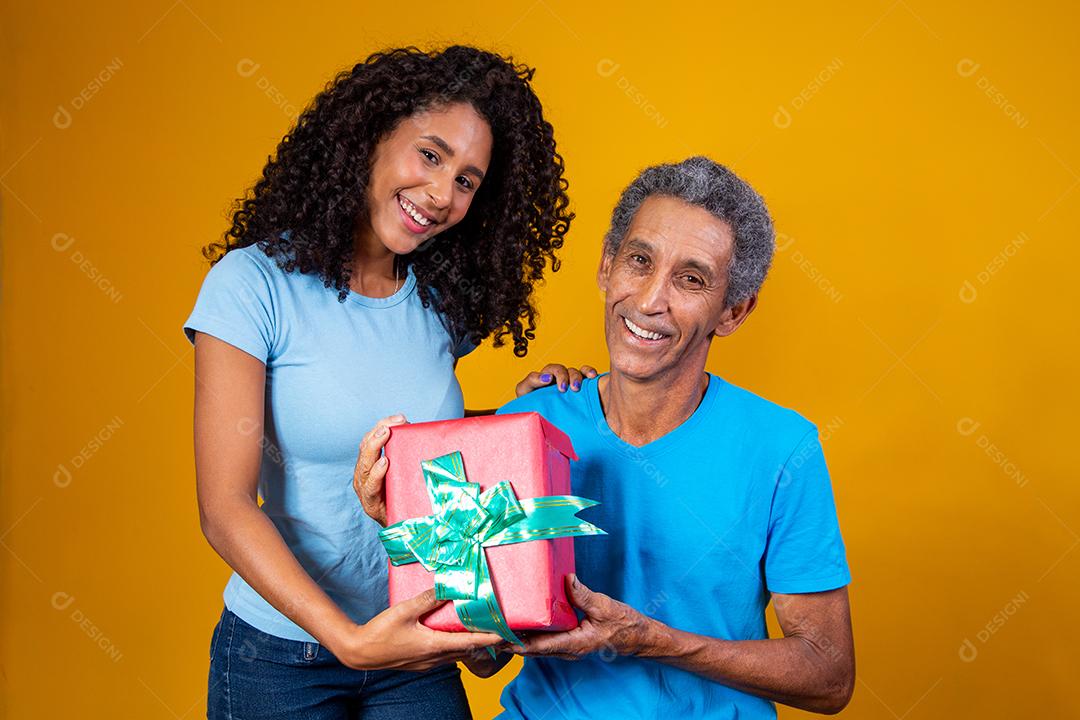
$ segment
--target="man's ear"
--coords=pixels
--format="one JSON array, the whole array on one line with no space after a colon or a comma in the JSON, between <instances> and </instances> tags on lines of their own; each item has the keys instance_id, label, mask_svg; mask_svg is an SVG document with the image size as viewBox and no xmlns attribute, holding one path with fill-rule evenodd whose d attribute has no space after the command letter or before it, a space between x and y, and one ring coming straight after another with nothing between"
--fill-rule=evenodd
<instances>
[{"instance_id":1,"label":"man's ear","mask_svg":"<svg viewBox=\"0 0 1080 720\"><path fill-rule=\"evenodd\" d=\"M608 278L614 258L605 248L602 252L601 262L598 268L596 279L597 285L602 294L607 292Z\"/></svg>"},{"instance_id":2,"label":"man's ear","mask_svg":"<svg viewBox=\"0 0 1080 720\"><path fill-rule=\"evenodd\" d=\"M745 300L724 309L721 319L714 331L714 335L723 337L734 333L741 325L756 307L758 296L756 292Z\"/></svg>"}]
</instances>

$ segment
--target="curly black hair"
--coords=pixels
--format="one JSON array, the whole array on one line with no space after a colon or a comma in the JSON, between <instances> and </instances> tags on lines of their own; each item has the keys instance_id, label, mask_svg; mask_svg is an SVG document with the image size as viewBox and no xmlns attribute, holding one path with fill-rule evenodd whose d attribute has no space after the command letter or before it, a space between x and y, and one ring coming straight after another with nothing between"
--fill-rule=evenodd
<instances>
[{"instance_id":1,"label":"curly black hair","mask_svg":"<svg viewBox=\"0 0 1080 720\"><path fill-rule=\"evenodd\" d=\"M491 163L464 219L397 261L414 269L421 301L441 313L454 337L478 344L493 333L496 348L510 335L516 356L524 356L534 335L537 312L530 298L550 259L553 272L560 268L555 251L561 248L571 220L563 160L556 150L553 131L530 84L534 69L472 46L453 46L431 52L409 47L374 53L350 70L342 71L316 96L278 146L254 187L233 205L232 222L222 241L206 245L202 254L214 265L229 250L256 244L284 270L318 274L326 287L335 287L342 303L348 296L354 249L353 230L366 212L365 194L375 147L404 119L418 112L461 102L469 103L490 125L493 139Z\"/></svg>"}]
</instances>

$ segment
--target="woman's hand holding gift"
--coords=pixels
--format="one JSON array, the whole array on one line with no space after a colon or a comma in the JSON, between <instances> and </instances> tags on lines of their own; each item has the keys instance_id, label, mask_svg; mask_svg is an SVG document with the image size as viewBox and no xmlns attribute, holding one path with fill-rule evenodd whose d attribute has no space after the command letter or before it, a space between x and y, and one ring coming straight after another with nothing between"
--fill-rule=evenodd
<instances>
[{"instance_id":1,"label":"woman's hand holding gift","mask_svg":"<svg viewBox=\"0 0 1080 720\"><path fill-rule=\"evenodd\" d=\"M442 632L429 629L419 619L448 601L436 599L433 588L385 610L363 625L354 625L335 639L333 647L327 647L343 664L358 670L381 669L425 671L438 666L460 661L470 661L476 657L476 653L490 646L506 645L499 636L491 633L457 632Z\"/></svg>"},{"instance_id":2,"label":"woman's hand holding gift","mask_svg":"<svg viewBox=\"0 0 1080 720\"><path fill-rule=\"evenodd\" d=\"M389 460L381 453L390 436L390 427L407 423L405 416L400 414L381 419L373 429L364 436L360 445L357 463L354 470L353 487L366 513L382 526L386 526L386 509L384 489L384 483Z\"/></svg>"}]
</instances>

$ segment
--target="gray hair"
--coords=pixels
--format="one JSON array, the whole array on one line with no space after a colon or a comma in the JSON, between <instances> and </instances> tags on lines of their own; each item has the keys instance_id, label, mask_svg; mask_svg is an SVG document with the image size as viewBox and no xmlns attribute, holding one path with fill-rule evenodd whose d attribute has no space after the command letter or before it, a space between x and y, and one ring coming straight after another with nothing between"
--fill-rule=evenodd
<instances>
[{"instance_id":1,"label":"gray hair","mask_svg":"<svg viewBox=\"0 0 1080 720\"><path fill-rule=\"evenodd\" d=\"M634 216L644 201L654 195L673 197L706 210L731 227L736 243L728 269L729 277L724 303L727 308L745 300L760 290L770 267L775 247L775 238L773 224L764 200L751 186L726 167L703 156L695 156L676 164L661 164L646 168L626 187L613 211L610 227L604 239L604 252L614 256L625 238Z\"/></svg>"}]
</instances>

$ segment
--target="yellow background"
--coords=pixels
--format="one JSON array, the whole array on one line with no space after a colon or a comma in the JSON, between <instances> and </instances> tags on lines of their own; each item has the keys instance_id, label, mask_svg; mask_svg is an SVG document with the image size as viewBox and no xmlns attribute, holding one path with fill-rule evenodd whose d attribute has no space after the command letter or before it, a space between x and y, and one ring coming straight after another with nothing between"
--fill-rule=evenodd
<instances>
[{"instance_id":1,"label":"yellow background","mask_svg":"<svg viewBox=\"0 0 1080 720\"><path fill-rule=\"evenodd\" d=\"M539 294L543 323L527 360L485 347L465 360L460 371L469 407L499 405L526 371L550 361L605 364L600 298L592 282L608 214L622 186L644 165L704 152L748 178L769 200L782 241L758 311L734 337L715 344L709 369L815 420L822 429L850 560L859 680L848 718L1065 717L1080 714L1075 692L1080 525L1075 454L1078 181L1076 10L1070 3L974 3L949 7L921 0L773 5L754 2L596 7L593 3L538 0L523 3L274 5L157 0L143 3L7 3L2 9L2 403L0 717L194 718L204 714L208 645L228 570L200 535L195 502L191 433L193 355L180 331L206 270L198 249L224 231L229 203L253 182L294 116L334 73L379 48L464 41L507 52L539 69L534 84L556 129L577 213L560 271ZM468 683L477 718L489 717L514 666L492 680Z\"/></svg>"}]
</instances>

